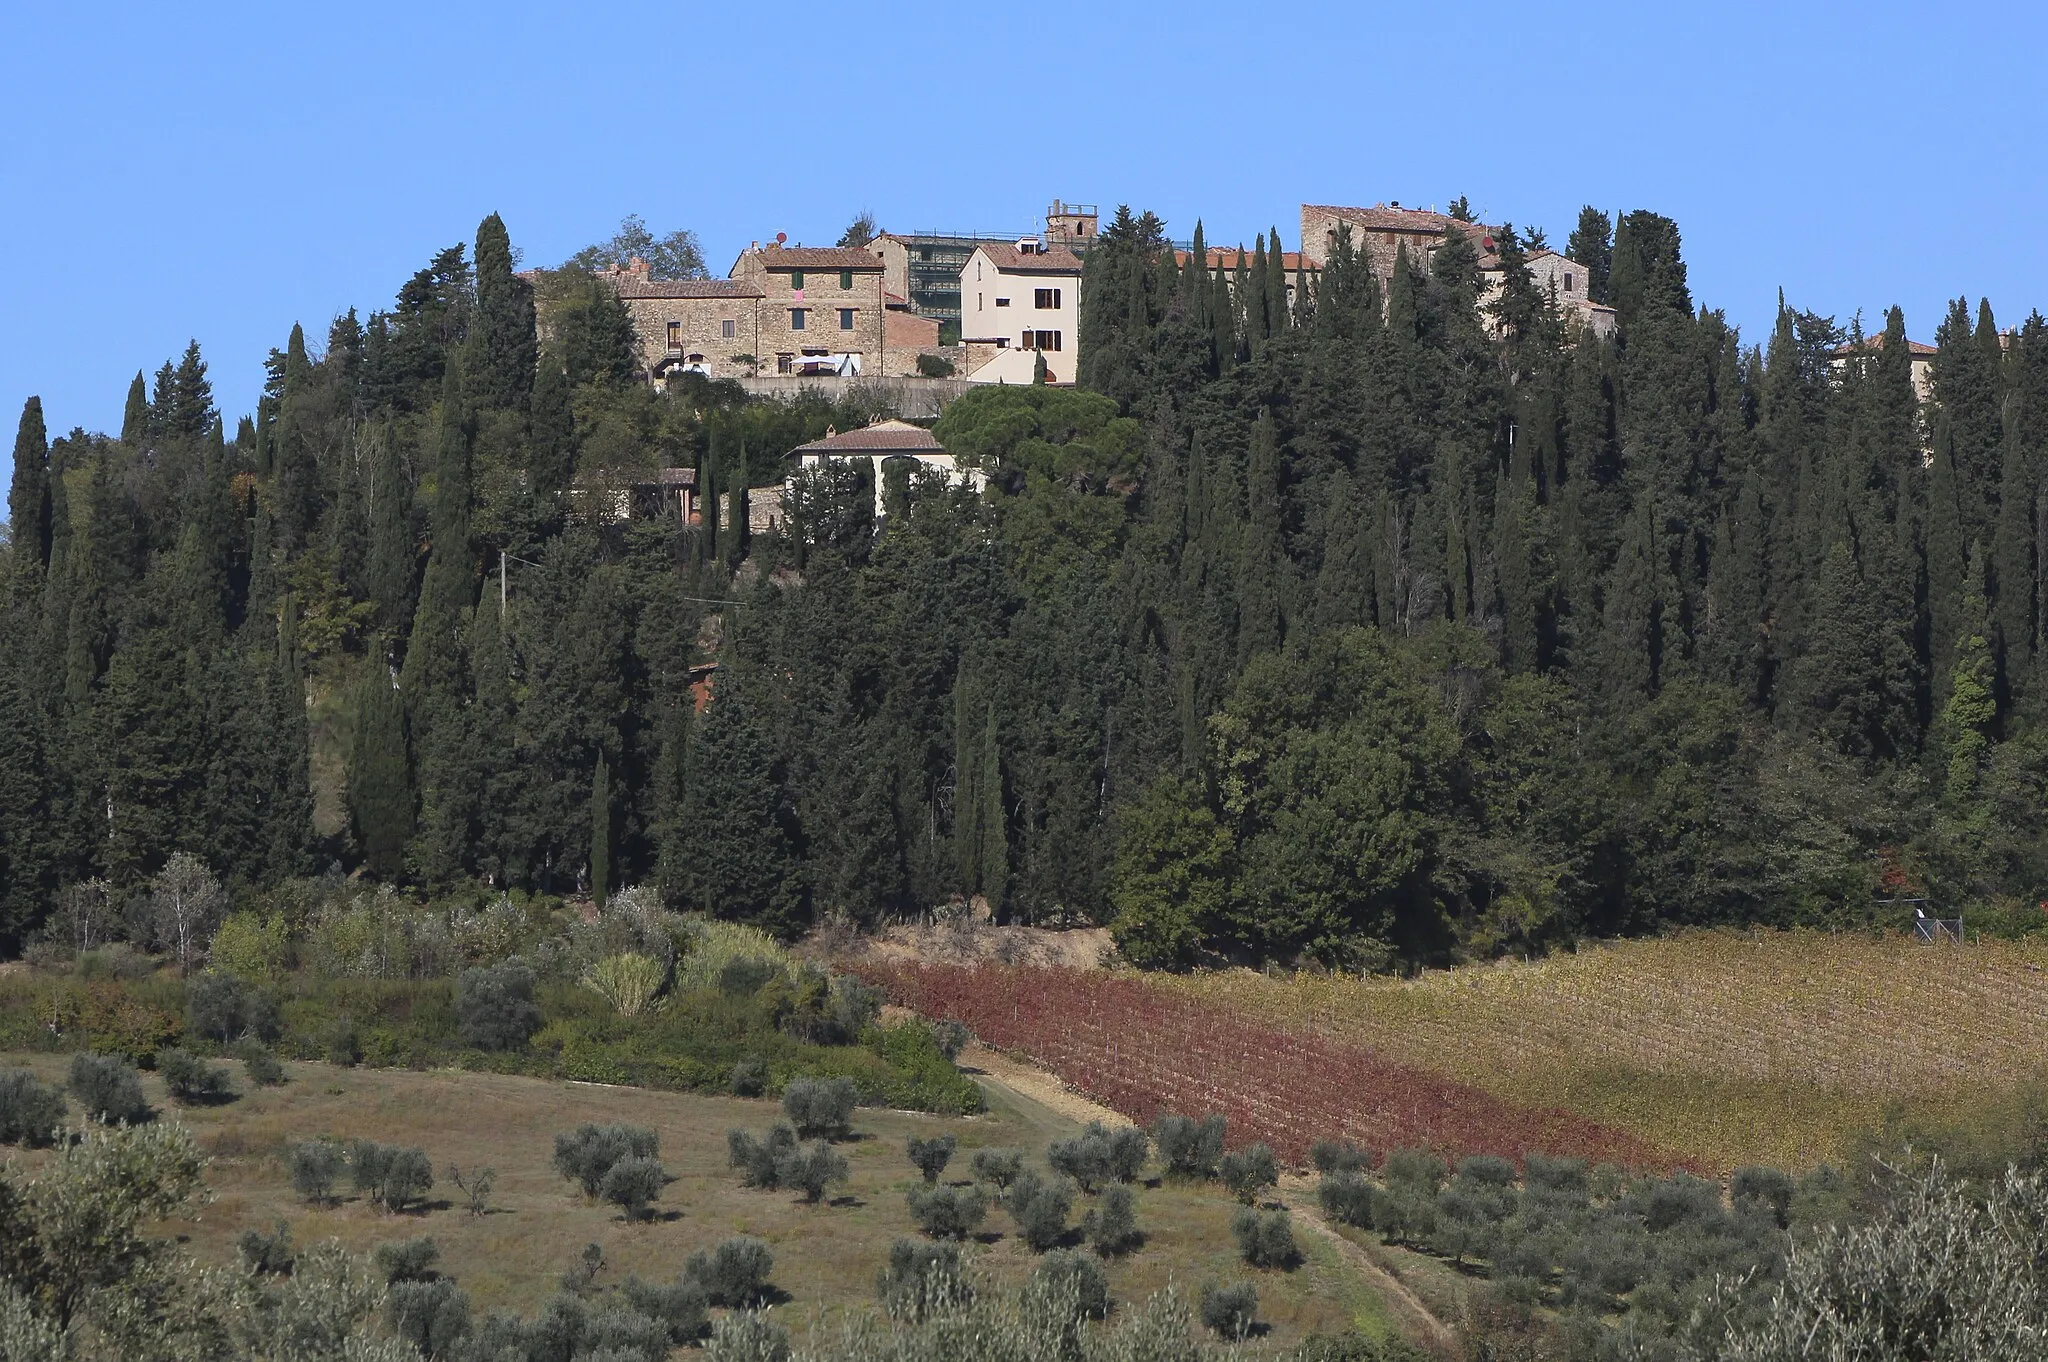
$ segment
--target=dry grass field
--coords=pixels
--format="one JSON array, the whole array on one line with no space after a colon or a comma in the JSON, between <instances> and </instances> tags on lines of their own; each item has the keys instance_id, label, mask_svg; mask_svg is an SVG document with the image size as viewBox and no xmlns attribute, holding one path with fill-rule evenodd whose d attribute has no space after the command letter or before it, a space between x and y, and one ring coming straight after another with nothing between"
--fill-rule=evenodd
<instances>
[{"instance_id":1,"label":"dry grass field","mask_svg":"<svg viewBox=\"0 0 2048 1362\"><path fill-rule=\"evenodd\" d=\"M948 1179L964 1178L973 1149L996 1146L1022 1147L1041 1168L1045 1144L1078 1128L1055 1095L1042 1102L986 1077L989 1114L953 1119L869 1108L856 1112L857 1140L843 1145L853 1176L829 1205L805 1206L788 1194L745 1190L726 1165L726 1131L735 1125L763 1129L781 1113L770 1101L682 1095L453 1071L339 1069L320 1064L292 1064L287 1086L251 1091L234 1065L240 1098L224 1105L177 1108L153 1075L144 1075L145 1092L166 1118L187 1121L213 1159L208 1180L215 1199L192 1221L171 1226L204 1259L229 1260L239 1232L285 1220L299 1244L333 1237L362 1252L391 1240L430 1234L477 1308L533 1311L588 1242L602 1244L606 1263L599 1288L626 1276L671 1280L692 1250L741 1232L765 1239L776 1254L772 1281L788 1298L776 1311L798 1332L838 1310L868 1303L892 1239L914 1233L903 1196L918 1176L903 1153L907 1138L951 1130L961 1143ZM1136 1302L1171 1282L1191 1296L1206 1282L1255 1278L1263 1317L1274 1326L1261 1347L1281 1348L1314 1331L1389 1331L1390 1311L1336 1242L1302 1225L1297 1234L1307 1259L1294 1273L1251 1272L1238 1262L1228 1227L1234 1204L1218 1187L1157 1186L1139 1190L1139 1223L1151 1238L1140 1252L1108 1269L1115 1299ZM424 1147L435 1166L436 1184L423 1212L392 1216L355 1199L330 1209L309 1207L291 1191L281 1154L289 1143L323 1134ZM553 1135L582 1121L615 1121L654 1126L671 1181L652 1223L626 1224L612 1208L586 1202L550 1165ZM976 1253L985 1270L996 1279L1020 1279L1032 1262L1000 1208L992 1208ZM499 1174L490 1215L471 1218L446 1173L449 1164L494 1166ZM64 1057L5 1056L61 1083Z\"/></svg>"},{"instance_id":2,"label":"dry grass field","mask_svg":"<svg viewBox=\"0 0 2048 1362\"><path fill-rule=\"evenodd\" d=\"M1151 978L1157 986L1294 1030L1319 1032L1451 1076L1518 1103L1565 1109L1722 1168L1755 1161L1797 1168L1842 1155L1857 1132L1877 1125L1894 1104L1938 1118L1998 1100L2048 1068L2048 943L2037 940L1936 947L1852 933L1714 931L1588 948L1535 962L1502 962L1403 980L1303 976L1281 980L1246 971Z\"/></svg>"}]
</instances>

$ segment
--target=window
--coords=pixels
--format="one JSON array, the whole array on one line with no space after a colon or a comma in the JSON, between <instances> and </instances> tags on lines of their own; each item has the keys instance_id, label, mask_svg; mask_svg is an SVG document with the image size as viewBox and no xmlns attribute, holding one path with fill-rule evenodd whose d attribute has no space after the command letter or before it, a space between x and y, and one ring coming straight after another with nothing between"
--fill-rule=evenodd
<instances>
[{"instance_id":1,"label":"window","mask_svg":"<svg viewBox=\"0 0 2048 1362\"><path fill-rule=\"evenodd\" d=\"M843 331L851 331L855 329L856 308L840 308L839 313L839 329Z\"/></svg>"},{"instance_id":2,"label":"window","mask_svg":"<svg viewBox=\"0 0 2048 1362\"><path fill-rule=\"evenodd\" d=\"M999 308L1010 306L1010 299L1003 297L998 297L995 301L995 306Z\"/></svg>"},{"instance_id":3,"label":"window","mask_svg":"<svg viewBox=\"0 0 2048 1362\"><path fill-rule=\"evenodd\" d=\"M841 290L849 290L853 289L854 272L850 269L841 269L839 277L839 286Z\"/></svg>"},{"instance_id":4,"label":"window","mask_svg":"<svg viewBox=\"0 0 2048 1362\"><path fill-rule=\"evenodd\" d=\"M1023 332L1023 348L1057 352L1062 349L1062 332L1055 330L1040 330Z\"/></svg>"},{"instance_id":5,"label":"window","mask_svg":"<svg viewBox=\"0 0 2048 1362\"><path fill-rule=\"evenodd\" d=\"M790 330L806 330L807 309L803 308L791 308L790 313Z\"/></svg>"},{"instance_id":6,"label":"window","mask_svg":"<svg viewBox=\"0 0 2048 1362\"><path fill-rule=\"evenodd\" d=\"M1566 272L1563 277L1564 283L1564 290L1568 293L1573 291L1574 287L1574 275L1570 272Z\"/></svg>"},{"instance_id":7,"label":"window","mask_svg":"<svg viewBox=\"0 0 2048 1362\"><path fill-rule=\"evenodd\" d=\"M786 374L793 372L794 362L794 355L787 353L780 353L777 357L777 373Z\"/></svg>"},{"instance_id":8,"label":"window","mask_svg":"<svg viewBox=\"0 0 2048 1362\"><path fill-rule=\"evenodd\" d=\"M1057 288L1041 288L1034 291L1034 307L1043 310L1058 310L1061 306L1061 290Z\"/></svg>"},{"instance_id":9,"label":"window","mask_svg":"<svg viewBox=\"0 0 2048 1362\"><path fill-rule=\"evenodd\" d=\"M722 338L733 339L736 335L736 321L728 319L721 323Z\"/></svg>"},{"instance_id":10,"label":"window","mask_svg":"<svg viewBox=\"0 0 2048 1362\"><path fill-rule=\"evenodd\" d=\"M682 343L680 322L671 320L667 324L667 346L670 351L677 351L681 349Z\"/></svg>"},{"instance_id":11,"label":"window","mask_svg":"<svg viewBox=\"0 0 2048 1362\"><path fill-rule=\"evenodd\" d=\"M790 276L790 286L795 291L801 292L805 286L805 273L801 270L792 270Z\"/></svg>"}]
</instances>

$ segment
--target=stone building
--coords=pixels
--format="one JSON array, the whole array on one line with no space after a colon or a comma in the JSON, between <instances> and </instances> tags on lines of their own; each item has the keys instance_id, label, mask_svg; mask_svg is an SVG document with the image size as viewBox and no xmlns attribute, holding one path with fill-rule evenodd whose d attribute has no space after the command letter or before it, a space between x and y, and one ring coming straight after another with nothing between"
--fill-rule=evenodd
<instances>
[{"instance_id":1,"label":"stone building","mask_svg":"<svg viewBox=\"0 0 2048 1362\"><path fill-rule=\"evenodd\" d=\"M1040 354L1046 359L1048 382L1072 383L1078 368L1078 310L1082 267L1080 257L1065 245L1027 236L1012 243L983 243L977 247L961 271L962 340L967 344L990 343L998 350L993 359L967 375L972 381L1031 382Z\"/></svg>"},{"instance_id":2,"label":"stone building","mask_svg":"<svg viewBox=\"0 0 2048 1362\"><path fill-rule=\"evenodd\" d=\"M1616 328L1618 315L1612 307L1594 302L1590 295L1590 281L1586 267L1548 248L1532 252L1525 260L1537 291L1555 299L1560 313L1567 325L1584 326L1603 339L1611 335ZM1498 255L1490 251L1481 256L1481 290L1479 302L1482 310L1499 295L1504 277Z\"/></svg>"},{"instance_id":3,"label":"stone building","mask_svg":"<svg viewBox=\"0 0 2048 1362\"><path fill-rule=\"evenodd\" d=\"M636 260L603 276L616 289L633 323L642 369L650 379L660 380L677 371L700 372L713 379L754 376L761 351L760 289L740 280L652 280L646 261Z\"/></svg>"},{"instance_id":4,"label":"stone building","mask_svg":"<svg viewBox=\"0 0 2048 1362\"><path fill-rule=\"evenodd\" d=\"M885 297L882 260L871 250L860 248L784 246L779 239L764 247L757 243L739 256L729 273L730 279L757 291L758 341L755 354L763 372L784 373L825 372L856 375L866 372L885 375Z\"/></svg>"},{"instance_id":5,"label":"stone building","mask_svg":"<svg viewBox=\"0 0 2048 1362\"><path fill-rule=\"evenodd\" d=\"M899 420L880 420L864 428L842 434L829 431L825 438L802 445L787 454L792 473L850 461L863 461L869 464L876 516L884 514L884 467L894 460L910 460L924 469L938 471L949 481L963 484L978 492L986 486L987 474L979 467L964 467L927 429Z\"/></svg>"}]
</instances>

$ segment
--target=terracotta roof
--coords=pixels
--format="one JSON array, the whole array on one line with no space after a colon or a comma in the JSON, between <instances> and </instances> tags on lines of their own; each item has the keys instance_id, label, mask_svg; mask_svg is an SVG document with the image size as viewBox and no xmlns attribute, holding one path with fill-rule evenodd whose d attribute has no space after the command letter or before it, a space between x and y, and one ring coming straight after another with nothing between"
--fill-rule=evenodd
<instances>
[{"instance_id":1,"label":"terracotta roof","mask_svg":"<svg viewBox=\"0 0 2048 1362\"><path fill-rule=\"evenodd\" d=\"M764 296L760 290L741 280L723 279L651 280L630 274L612 277L620 297L631 299L673 299L756 298Z\"/></svg>"},{"instance_id":2,"label":"terracotta roof","mask_svg":"<svg viewBox=\"0 0 2048 1362\"><path fill-rule=\"evenodd\" d=\"M1080 274L1083 266L1079 257L1063 244L1049 244L1028 254L1019 250L1014 242L984 242L977 247L998 269L1010 272L1052 274Z\"/></svg>"},{"instance_id":3,"label":"terracotta roof","mask_svg":"<svg viewBox=\"0 0 2048 1362\"><path fill-rule=\"evenodd\" d=\"M1914 358L1934 358L1938 353L1938 347L1908 339L1908 354ZM1877 351L1884 348L1885 335L1881 332L1864 338L1860 349ZM1855 343L1849 342L1838 346L1833 353L1837 355L1844 356L1855 353L1859 348Z\"/></svg>"},{"instance_id":4,"label":"terracotta roof","mask_svg":"<svg viewBox=\"0 0 2048 1362\"><path fill-rule=\"evenodd\" d=\"M900 420L883 420L861 429L833 435L803 445L792 451L790 457L806 454L857 453L864 454L898 452L913 453L946 453L945 449L928 430Z\"/></svg>"},{"instance_id":5,"label":"terracotta roof","mask_svg":"<svg viewBox=\"0 0 2048 1362\"><path fill-rule=\"evenodd\" d=\"M1239 247L1208 247L1205 251L1209 270L1235 270L1238 266ZM1309 272L1319 272L1321 267L1311 260L1305 261L1299 251L1282 251L1281 258L1285 271L1291 274L1305 266ZM1182 267L1186 265L1190 252L1185 250L1175 250L1176 263ZM1248 268L1254 253L1247 249L1243 254Z\"/></svg>"},{"instance_id":6,"label":"terracotta roof","mask_svg":"<svg viewBox=\"0 0 2048 1362\"><path fill-rule=\"evenodd\" d=\"M876 253L864 248L815 247L773 247L760 250L759 255L763 268L771 270L800 269L854 269L880 272L884 267Z\"/></svg>"}]
</instances>

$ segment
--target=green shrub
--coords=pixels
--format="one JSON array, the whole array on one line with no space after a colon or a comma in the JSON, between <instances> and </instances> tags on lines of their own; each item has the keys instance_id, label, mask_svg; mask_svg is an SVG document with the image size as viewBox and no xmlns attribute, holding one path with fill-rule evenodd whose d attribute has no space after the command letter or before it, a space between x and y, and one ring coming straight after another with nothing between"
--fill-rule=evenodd
<instances>
[{"instance_id":1,"label":"green shrub","mask_svg":"<svg viewBox=\"0 0 2048 1362\"><path fill-rule=\"evenodd\" d=\"M740 1311L722 1318L714 1325L704 1351L706 1362L789 1362L791 1350L787 1333L780 1325L752 1311Z\"/></svg>"},{"instance_id":2,"label":"green shrub","mask_svg":"<svg viewBox=\"0 0 2048 1362\"><path fill-rule=\"evenodd\" d=\"M1219 1114L1213 1114L1197 1122L1188 1117L1169 1114L1159 1118L1153 1129L1153 1140L1170 1176L1195 1179L1215 1176L1222 1155L1226 1133L1225 1119Z\"/></svg>"},{"instance_id":3,"label":"green shrub","mask_svg":"<svg viewBox=\"0 0 2048 1362\"><path fill-rule=\"evenodd\" d=\"M431 1164L423 1150L416 1147L385 1146L374 1141L360 1139L349 1142L348 1162L352 1172L355 1190L394 1213L401 1213L433 1187Z\"/></svg>"},{"instance_id":4,"label":"green shrub","mask_svg":"<svg viewBox=\"0 0 2048 1362\"><path fill-rule=\"evenodd\" d=\"M408 1240L389 1242L380 1245L374 1250L373 1261L387 1284L435 1280L440 1274L435 1269L439 1256L437 1244L432 1237L421 1237Z\"/></svg>"},{"instance_id":5,"label":"green shrub","mask_svg":"<svg viewBox=\"0 0 2048 1362\"><path fill-rule=\"evenodd\" d=\"M791 1190L802 1192L806 1201L814 1204L820 1201L829 1186L846 1182L849 1177L848 1160L824 1141L815 1141L801 1147L789 1150L781 1155L777 1175L781 1185Z\"/></svg>"},{"instance_id":6,"label":"green shrub","mask_svg":"<svg viewBox=\"0 0 2048 1362\"><path fill-rule=\"evenodd\" d=\"M652 1158L634 1156L618 1160L605 1173L600 1186L600 1194L604 1200L621 1208L627 1221L646 1218L650 1204L658 1199L666 1180L665 1172L660 1162Z\"/></svg>"},{"instance_id":7,"label":"green shrub","mask_svg":"<svg viewBox=\"0 0 2048 1362\"><path fill-rule=\"evenodd\" d=\"M479 966L463 971L458 982L456 1011L462 1044L489 1052L522 1049L542 1024L542 1013L533 1000L534 975L524 962L515 957L491 966Z\"/></svg>"},{"instance_id":8,"label":"green shrub","mask_svg":"<svg viewBox=\"0 0 2048 1362\"><path fill-rule=\"evenodd\" d=\"M259 1042L252 1039L243 1041L237 1050L252 1086L265 1087L282 1085L286 1080L286 1073L281 1063L271 1051Z\"/></svg>"},{"instance_id":9,"label":"green shrub","mask_svg":"<svg viewBox=\"0 0 2048 1362\"><path fill-rule=\"evenodd\" d=\"M80 1052L74 1055L69 1072L69 1088L88 1118L108 1124L123 1122L135 1124L148 1120L152 1113L144 1099L138 1075L134 1068L117 1057Z\"/></svg>"},{"instance_id":10,"label":"green shrub","mask_svg":"<svg viewBox=\"0 0 2048 1362\"><path fill-rule=\"evenodd\" d=\"M332 1200L334 1187L347 1163L346 1150L340 1145L326 1139L295 1143L287 1150L287 1165L295 1191L314 1203Z\"/></svg>"},{"instance_id":11,"label":"green shrub","mask_svg":"<svg viewBox=\"0 0 2048 1362\"><path fill-rule=\"evenodd\" d=\"M620 1288L620 1294L635 1311L662 1324L668 1345L684 1346L702 1337L709 1327L708 1302L704 1288L693 1280L681 1279L669 1284L646 1283L630 1274Z\"/></svg>"},{"instance_id":12,"label":"green shrub","mask_svg":"<svg viewBox=\"0 0 2048 1362\"><path fill-rule=\"evenodd\" d=\"M334 1018L321 1035L321 1051L328 1063L344 1067L352 1067L362 1061L363 1052L359 1028L353 1018L345 1015Z\"/></svg>"},{"instance_id":13,"label":"green shrub","mask_svg":"<svg viewBox=\"0 0 2048 1362\"><path fill-rule=\"evenodd\" d=\"M1203 1324L1220 1337L1233 1342L1243 1341L1251 1336L1257 1328L1257 1292L1250 1282L1241 1282L1224 1287L1206 1286L1199 1297L1199 1313Z\"/></svg>"},{"instance_id":14,"label":"green shrub","mask_svg":"<svg viewBox=\"0 0 2048 1362\"><path fill-rule=\"evenodd\" d=\"M941 1052L948 1061L955 1061L963 1049L973 1041L973 1035L969 1028L957 1020L946 1019L931 1023L933 1037Z\"/></svg>"},{"instance_id":15,"label":"green shrub","mask_svg":"<svg viewBox=\"0 0 2048 1362\"><path fill-rule=\"evenodd\" d=\"M927 1184L935 1184L952 1158L957 1146L957 1139L952 1133L926 1138L911 1137L907 1145L907 1152L910 1162L919 1170Z\"/></svg>"},{"instance_id":16,"label":"green shrub","mask_svg":"<svg viewBox=\"0 0 2048 1362\"><path fill-rule=\"evenodd\" d=\"M1055 1249L1043 1255L1034 1271L1033 1278L1050 1299L1072 1300L1078 1314L1086 1318L1101 1319L1109 1312L1109 1293L1107 1275L1098 1259L1081 1251L1069 1249Z\"/></svg>"},{"instance_id":17,"label":"green shrub","mask_svg":"<svg viewBox=\"0 0 2048 1362\"><path fill-rule=\"evenodd\" d=\"M1087 1213L1083 1221L1082 1230L1089 1243L1104 1257L1116 1257L1133 1251L1142 1245L1144 1236L1137 1226L1135 1216L1135 1195L1130 1185L1118 1184L1109 1187L1104 1191L1098 1205Z\"/></svg>"},{"instance_id":18,"label":"green shrub","mask_svg":"<svg viewBox=\"0 0 2048 1362\"><path fill-rule=\"evenodd\" d=\"M1017 1179L1023 1168L1021 1151L1010 1148L991 1148L976 1151L971 1162L971 1170L976 1180L988 1183L996 1188L998 1200L1003 1199L1008 1189Z\"/></svg>"},{"instance_id":19,"label":"green shrub","mask_svg":"<svg viewBox=\"0 0 2048 1362\"><path fill-rule=\"evenodd\" d=\"M1066 1236L1074 1193L1072 1184L1062 1179L1047 1180L1030 1170L1024 1170L1017 1177L1007 1198L1007 1207L1020 1235L1032 1251L1042 1253L1058 1244Z\"/></svg>"},{"instance_id":20,"label":"green shrub","mask_svg":"<svg viewBox=\"0 0 2048 1362\"><path fill-rule=\"evenodd\" d=\"M953 362L943 357L927 353L920 353L916 358L916 365L919 375L928 378L936 379L953 377L956 371Z\"/></svg>"},{"instance_id":21,"label":"green shrub","mask_svg":"<svg viewBox=\"0 0 2048 1362\"><path fill-rule=\"evenodd\" d=\"M754 1098L761 1096L767 1088L769 1075L766 1063L759 1058L750 1056L737 1062L731 1071L730 1090L735 1097Z\"/></svg>"},{"instance_id":22,"label":"green shrub","mask_svg":"<svg viewBox=\"0 0 2048 1362\"><path fill-rule=\"evenodd\" d=\"M858 1090L849 1078L837 1078L828 1080L800 1079L788 1085L783 1096L783 1108L801 1138L841 1139L850 1134L852 1115L858 1101Z\"/></svg>"},{"instance_id":23,"label":"green shrub","mask_svg":"<svg viewBox=\"0 0 2048 1362\"><path fill-rule=\"evenodd\" d=\"M245 1267L252 1274L282 1275L291 1272L295 1261L288 1224L279 1219L272 1234L266 1234L254 1229L244 1230L237 1240L237 1249Z\"/></svg>"},{"instance_id":24,"label":"green shrub","mask_svg":"<svg viewBox=\"0 0 2048 1362\"><path fill-rule=\"evenodd\" d=\"M385 1302L385 1321L395 1336L415 1346L424 1357L442 1357L470 1331L470 1302L452 1280L439 1278L428 1281L401 1281L388 1286Z\"/></svg>"},{"instance_id":25,"label":"green shrub","mask_svg":"<svg viewBox=\"0 0 2048 1362\"><path fill-rule=\"evenodd\" d=\"M66 1114L66 1104L62 1092L39 1081L26 1069L0 1070L0 1143L42 1147L53 1143Z\"/></svg>"},{"instance_id":26,"label":"green shrub","mask_svg":"<svg viewBox=\"0 0 2048 1362\"><path fill-rule=\"evenodd\" d=\"M279 1030L278 1008L265 992L233 974L209 970L192 977L186 988L186 1024L189 1033L226 1046L246 1034L264 1041L275 1039Z\"/></svg>"},{"instance_id":27,"label":"green shrub","mask_svg":"<svg viewBox=\"0 0 2048 1362\"><path fill-rule=\"evenodd\" d=\"M1262 1211L1250 1205L1236 1211L1232 1221L1232 1232L1241 1256L1247 1264L1258 1268L1290 1269L1298 1263L1300 1255L1291 1228L1291 1215L1285 1210Z\"/></svg>"},{"instance_id":28,"label":"green shrub","mask_svg":"<svg viewBox=\"0 0 2048 1362\"><path fill-rule=\"evenodd\" d=\"M686 1262L685 1275L702 1289L710 1304L740 1309L752 1307L762 1299L773 1264L773 1255L766 1243L752 1236L736 1236L722 1241L713 1248L694 1251Z\"/></svg>"},{"instance_id":29,"label":"green shrub","mask_svg":"<svg viewBox=\"0 0 2048 1362\"><path fill-rule=\"evenodd\" d=\"M1319 1204L1326 1215L1337 1222L1359 1228L1372 1228L1375 1223L1376 1189L1358 1172L1338 1169L1327 1173L1320 1179L1317 1190Z\"/></svg>"},{"instance_id":30,"label":"green shrub","mask_svg":"<svg viewBox=\"0 0 2048 1362\"><path fill-rule=\"evenodd\" d=\"M1746 1166L1735 1171L1730 1180L1730 1198L1737 1210L1750 1208L1770 1216L1779 1229L1789 1226L1795 1185L1791 1177L1780 1170L1758 1166Z\"/></svg>"},{"instance_id":31,"label":"green shrub","mask_svg":"<svg viewBox=\"0 0 2048 1362\"><path fill-rule=\"evenodd\" d=\"M171 1048L159 1052L156 1057L156 1067L171 1095L182 1102L195 1103L211 1103L225 1100L233 1095L227 1069L209 1064L181 1048Z\"/></svg>"},{"instance_id":32,"label":"green shrub","mask_svg":"<svg viewBox=\"0 0 2048 1362\"><path fill-rule=\"evenodd\" d=\"M1048 1161L1053 1170L1071 1178L1088 1194L1111 1182L1129 1182L1138 1177L1149 1149L1148 1138L1142 1130L1129 1127L1112 1130L1098 1121L1089 1124L1079 1135L1055 1142L1048 1148Z\"/></svg>"},{"instance_id":33,"label":"green shrub","mask_svg":"<svg viewBox=\"0 0 2048 1362\"><path fill-rule=\"evenodd\" d=\"M1255 1204L1262 1193L1277 1185L1279 1170L1277 1158L1269 1146L1261 1142L1224 1155L1218 1165L1219 1175L1225 1186L1238 1200L1248 1206Z\"/></svg>"},{"instance_id":34,"label":"green shrub","mask_svg":"<svg viewBox=\"0 0 2048 1362\"><path fill-rule=\"evenodd\" d=\"M888 1317L915 1325L935 1313L953 1309L971 1300L972 1291L960 1245L955 1242L931 1242L898 1237L891 1245L889 1264L878 1274L876 1295Z\"/></svg>"},{"instance_id":35,"label":"green shrub","mask_svg":"<svg viewBox=\"0 0 2048 1362\"><path fill-rule=\"evenodd\" d=\"M728 1131L728 1166L741 1170L743 1186L773 1191L782 1187L782 1176L798 1144L795 1129L786 1123L777 1123L762 1137L757 1138L746 1130L736 1128Z\"/></svg>"},{"instance_id":36,"label":"green shrub","mask_svg":"<svg viewBox=\"0 0 2048 1362\"><path fill-rule=\"evenodd\" d=\"M988 1205L987 1195L978 1187L912 1186L907 1195L907 1202L912 1219L921 1231L933 1239L964 1239L978 1228L985 1217Z\"/></svg>"},{"instance_id":37,"label":"green shrub","mask_svg":"<svg viewBox=\"0 0 2048 1362\"><path fill-rule=\"evenodd\" d=\"M604 1125L585 1123L575 1130L555 1136L553 1165L561 1175L577 1183L587 1197L598 1197L607 1174L614 1165L628 1158L651 1159L658 1157L658 1137L653 1129L616 1123Z\"/></svg>"},{"instance_id":38,"label":"green shrub","mask_svg":"<svg viewBox=\"0 0 2048 1362\"><path fill-rule=\"evenodd\" d=\"M1372 1157L1370 1151L1347 1139L1343 1140L1321 1140L1314 1143L1310 1151L1311 1162L1319 1173L1325 1175L1336 1173L1362 1173L1371 1167Z\"/></svg>"}]
</instances>

